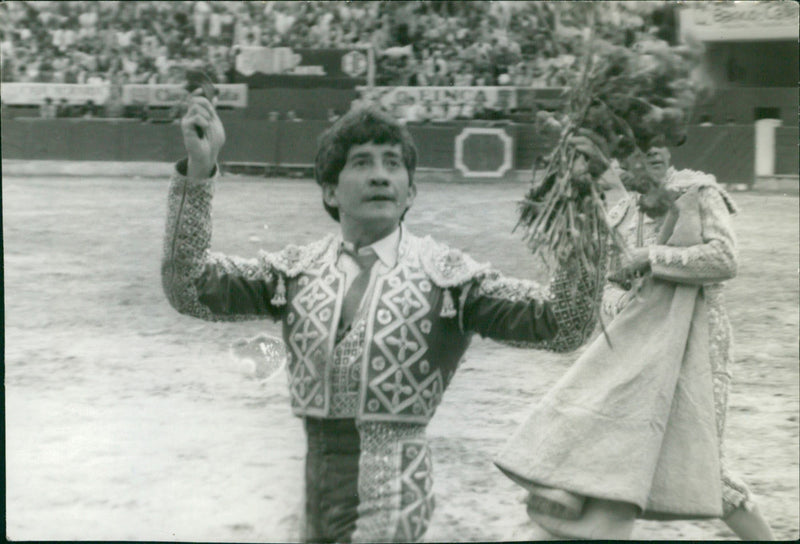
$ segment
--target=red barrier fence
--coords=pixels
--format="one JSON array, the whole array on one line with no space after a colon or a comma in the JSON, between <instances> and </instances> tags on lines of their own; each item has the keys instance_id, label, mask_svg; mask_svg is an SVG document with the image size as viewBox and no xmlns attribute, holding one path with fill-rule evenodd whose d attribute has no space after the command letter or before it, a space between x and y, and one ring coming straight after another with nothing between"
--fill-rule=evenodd
<instances>
[{"instance_id":1,"label":"red barrier fence","mask_svg":"<svg viewBox=\"0 0 800 544\"><path fill-rule=\"evenodd\" d=\"M764 117L763 110L771 110L769 117L781 119L785 126L798 126L798 104L799 94L798 87L734 87L717 89L710 100L696 106L695 119L700 119L706 115L711 122L717 124L748 124Z\"/></svg>"},{"instance_id":2,"label":"red barrier fence","mask_svg":"<svg viewBox=\"0 0 800 544\"><path fill-rule=\"evenodd\" d=\"M755 140L754 125L743 125L707 126L693 126L689 128L687 140L685 144L672 150L672 159L676 168L689 168L714 174L720 182L751 185L755 179Z\"/></svg>"},{"instance_id":3,"label":"red barrier fence","mask_svg":"<svg viewBox=\"0 0 800 544\"><path fill-rule=\"evenodd\" d=\"M785 176L797 176L800 169L800 161L798 157L798 145L799 131L797 126L792 127L776 127L775 140L776 145L775 154L775 174Z\"/></svg>"},{"instance_id":4,"label":"red barrier fence","mask_svg":"<svg viewBox=\"0 0 800 544\"><path fill-rule=\"evenodd\" d=\"M185 154L178 125L119 120L37 119L6 119L2 124L2 155L3 159L109 161L174 161ZM508 177L515 170L530 170L536 156L547 153L552 143L538 134L532 124L472 123L409 125L419 150L419 167L450 170L455 179ZM245 119L237 115L225 118L227 142L220 159L228 163L249 163L291 167L312 166L318 136L330 123L323 121L273 121ZM754 126L750 125L691 126L687 144L673 150L673 158L677 167L687 167L715 174L721 182L752 184L754 180ZM797 129L779 127L776 133L776 174L797 173Z\"/></svg>"}]
</instances>

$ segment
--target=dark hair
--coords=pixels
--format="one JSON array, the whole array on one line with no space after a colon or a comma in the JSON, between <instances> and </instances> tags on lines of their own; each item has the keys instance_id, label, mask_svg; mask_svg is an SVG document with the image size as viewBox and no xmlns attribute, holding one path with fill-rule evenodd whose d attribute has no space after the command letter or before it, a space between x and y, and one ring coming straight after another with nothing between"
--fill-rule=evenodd
<instances>
[{"instance_id":1,"label":"dark hair","mask_svg":"<svg viewBox=\"0 0 800 544\"><path fill-rule=\"evenodd\" d=\"M666 137L662 134L657 134L650 138L644 143L643 150L647 151L654 147L668 147L668 143Z\"/></svg>"},{"instance_id":2,"label":"dark hair","mask_svg":"<svg viewBox=\"0 0 800 544\"><path fill-rule=\"evenodd\" d=\"M339 119L320 136L314 171L316 181L321 186L338 184L339 175L346 163L348 153L351 147L368 143L396 145L401 145L402 159L409 176L409 184L413 183L413 177L417 162L417 151L409 131L389 114L376 106L368 105L351 110ZM339 221L338 208L329 206L323 199L323 206L335 221Z\"/></svg>"}]
</instances>

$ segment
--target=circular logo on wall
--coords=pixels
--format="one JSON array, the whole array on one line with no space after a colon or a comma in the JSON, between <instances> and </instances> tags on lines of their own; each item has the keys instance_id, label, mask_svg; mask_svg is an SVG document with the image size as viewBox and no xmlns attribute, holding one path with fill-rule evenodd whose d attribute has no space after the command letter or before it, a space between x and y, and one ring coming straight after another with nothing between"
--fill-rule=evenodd
<instances>
[{"instance_id":1,"label":"circular logo on wall","mask_svg":"<svg viewBox=\"0 0 800 544\"><path fill-rule=\"evenodd\" d=\"M351 51L342 56L341 65L342 71L352 77L356 77L362 75L366 72L367 62L366 55L359 51Z\"/></svg>"}]
</instances>

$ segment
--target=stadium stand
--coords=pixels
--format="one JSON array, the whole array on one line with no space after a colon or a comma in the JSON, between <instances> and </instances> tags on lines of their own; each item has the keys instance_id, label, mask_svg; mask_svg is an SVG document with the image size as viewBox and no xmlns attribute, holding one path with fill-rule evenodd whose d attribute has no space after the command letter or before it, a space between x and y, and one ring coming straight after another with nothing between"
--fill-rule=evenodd
<instances>
[{"instance_id":1,"label":"stadium stand","mask_svg":"<svg viewBox=\"0 0 800 544\"><path fill-rule=\"evenodd\" d=\"M464 126L481 126L513 136L513 168L526 169L547 144L524 145L537 130L536 110L560 108L566 70L579 56L587 21L583 3L492 1L251 2L235 1L20 1L0 2L0 80L23 89L5 88L1 103L6 158L76 157L86 153L77 137L66 140L74 147L58 151L57 130L86 130L87 142L107 130L106 151L93 151L96 160L112 158L167 160L166 136L180 112L173 98L154 100L157 85L182 85L187 68L209 71L220 84L234 84L220 112L232 134L242 135L233 161L287 164L300 160L289 154L294 142L251 149L250 141L273 141L278 133L311 141L318 129L372 93L365 77L275 72L247 76L237 69L248 49L260 46L269 51L302 51L305 56L337 50L336 65L347 50L369 50L374 63L372 82L400 118L431 135L430 142L445 142L448 151L422 158L426 167L441 168L453 164L454 139ZM594 28L598 36L632 44L645 33L674 44L683 42L685 30L695 33L705 48L705 69L714 86L714 98L697 103L692 138L696 144L677 153L675 158L716 173L729 182L752 184L753 180L797 175L797 6L793 3L694 3L654 2L613 2L597 12ZM147 150L116 150L119 119L128 131L141 120L158 144ZM61 89L47 101L49 89L63 82L82 89ZM318 55L308 67L330 63ZM736 160L729 160L731 148L737 148ZM689 152L704 149L701 157Z\"/></svg>"},{"instance_id":2,"label":"stadium stand","mask_svg":"<svg viewBox=\"0 0 800 544\"><path fill-rule=\"evenodd\" d=\"M233 60L239 46L255 45L298 48L331 48L358 45L375 48L378 85L444 86L503 85L546 87L559 86L559 67L573 60L574 31L552 3L520 2L289 2L187 1L165 2L18 1L0 3L2 42L2 82L105 83L172 83L181 80L184 67L201 67L213 71L221 83L232 81ZM632 7L621 10L622 19L608 22L607 32L636 32L642 30L648 21Z\"/></svg>"}]
</instances>

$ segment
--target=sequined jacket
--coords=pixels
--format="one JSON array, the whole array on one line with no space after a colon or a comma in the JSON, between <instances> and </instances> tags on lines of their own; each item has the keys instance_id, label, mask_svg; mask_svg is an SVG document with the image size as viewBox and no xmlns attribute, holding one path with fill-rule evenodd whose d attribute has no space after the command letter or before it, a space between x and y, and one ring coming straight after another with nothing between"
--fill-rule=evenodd
<instances>
[{"instance_id":1,"label":"sequined jacket","mask_svg":"<svg viewBox=\"0 0 800 544\"><path fill-rule=\"evenodd\" d=\"M701 285L701 292L708 307L709 357L711 369L718 440L723 451L729 392L732 378L731 369L733 362L733 336L724 293L725 281L736 276L738 263L737 243L731 218L738 210L730 196L716 181L713 175L687 169L677 170L669 168L664 187L682 193L691 190L698 190L701 222L700 226L703 243L688 247L676 247L657 244L657 238L661 223L641 214L637 206L637 195L632 193L620 200L609 212L609 220L630 247L649 247L652 274L659 279L687 284ZM725 515L750 501L751 493L746 484L734 473L728 470L726 459L722 454L723 510ZM610 318L616 315L635 297L637 285L627 291L612 282L604 286L603 313Z\"/></svg>"},{"instance_id":2,"label":"sequined jacket","mask_svg":"<svg viewBox=\"0 0 800 544\"><path fill-rule=\"evenodd\" d=\"M505 278L487 264L478 263L467 255L427 237L417 237L404 228L396 267L378 276L367 305L365 345L360 366L361 376L357 417L362 420L427 423L435 411L474 333L516 346L565 352L577 348L590 336L594 323L590 306L590 281L579 267L561 267L573 273L560 272L546 290L533 281ZM281 320L288 357L289 387L293 412L300 416L329 417L332 393L330 364L344 293L344 275L336 266L342 238L332 235L304 246L291 245L278 252L260 252L256 258L244 259L210 252L213 180L190 180L176 172L171 179L161 278L168 301L178 312L209 320L232 320L262 318Z\"/></svg>"},{"instance_id":3,"label":"sequined jacket","mask_svg":"<svg viewBox=\"0 0 800 544\"><path fill-rule=\"evenodd\" d=\"M699 190L701 210L703 244L684 248L657 244L656 240L662 221L651 218L640 212L637 206L639 193L629 193L613 206L608 215L609 221L629 247L648 247L650 267L653 275L659 279L689 284L702 285L707 298L722 290L722 282L735 277L737 270L736 242L731 217L737 210L731 198L723 188L718 185L714 176L689 169L677 170L670 168L665 179L665 187L681 194L691 189ZM603 313L612 318L631 301L636 289L626 290L614 283L607 283L604 288L603 303ZM609 264L610 269L615 268L615 264Z\"/></svg>"}]
</instances>

